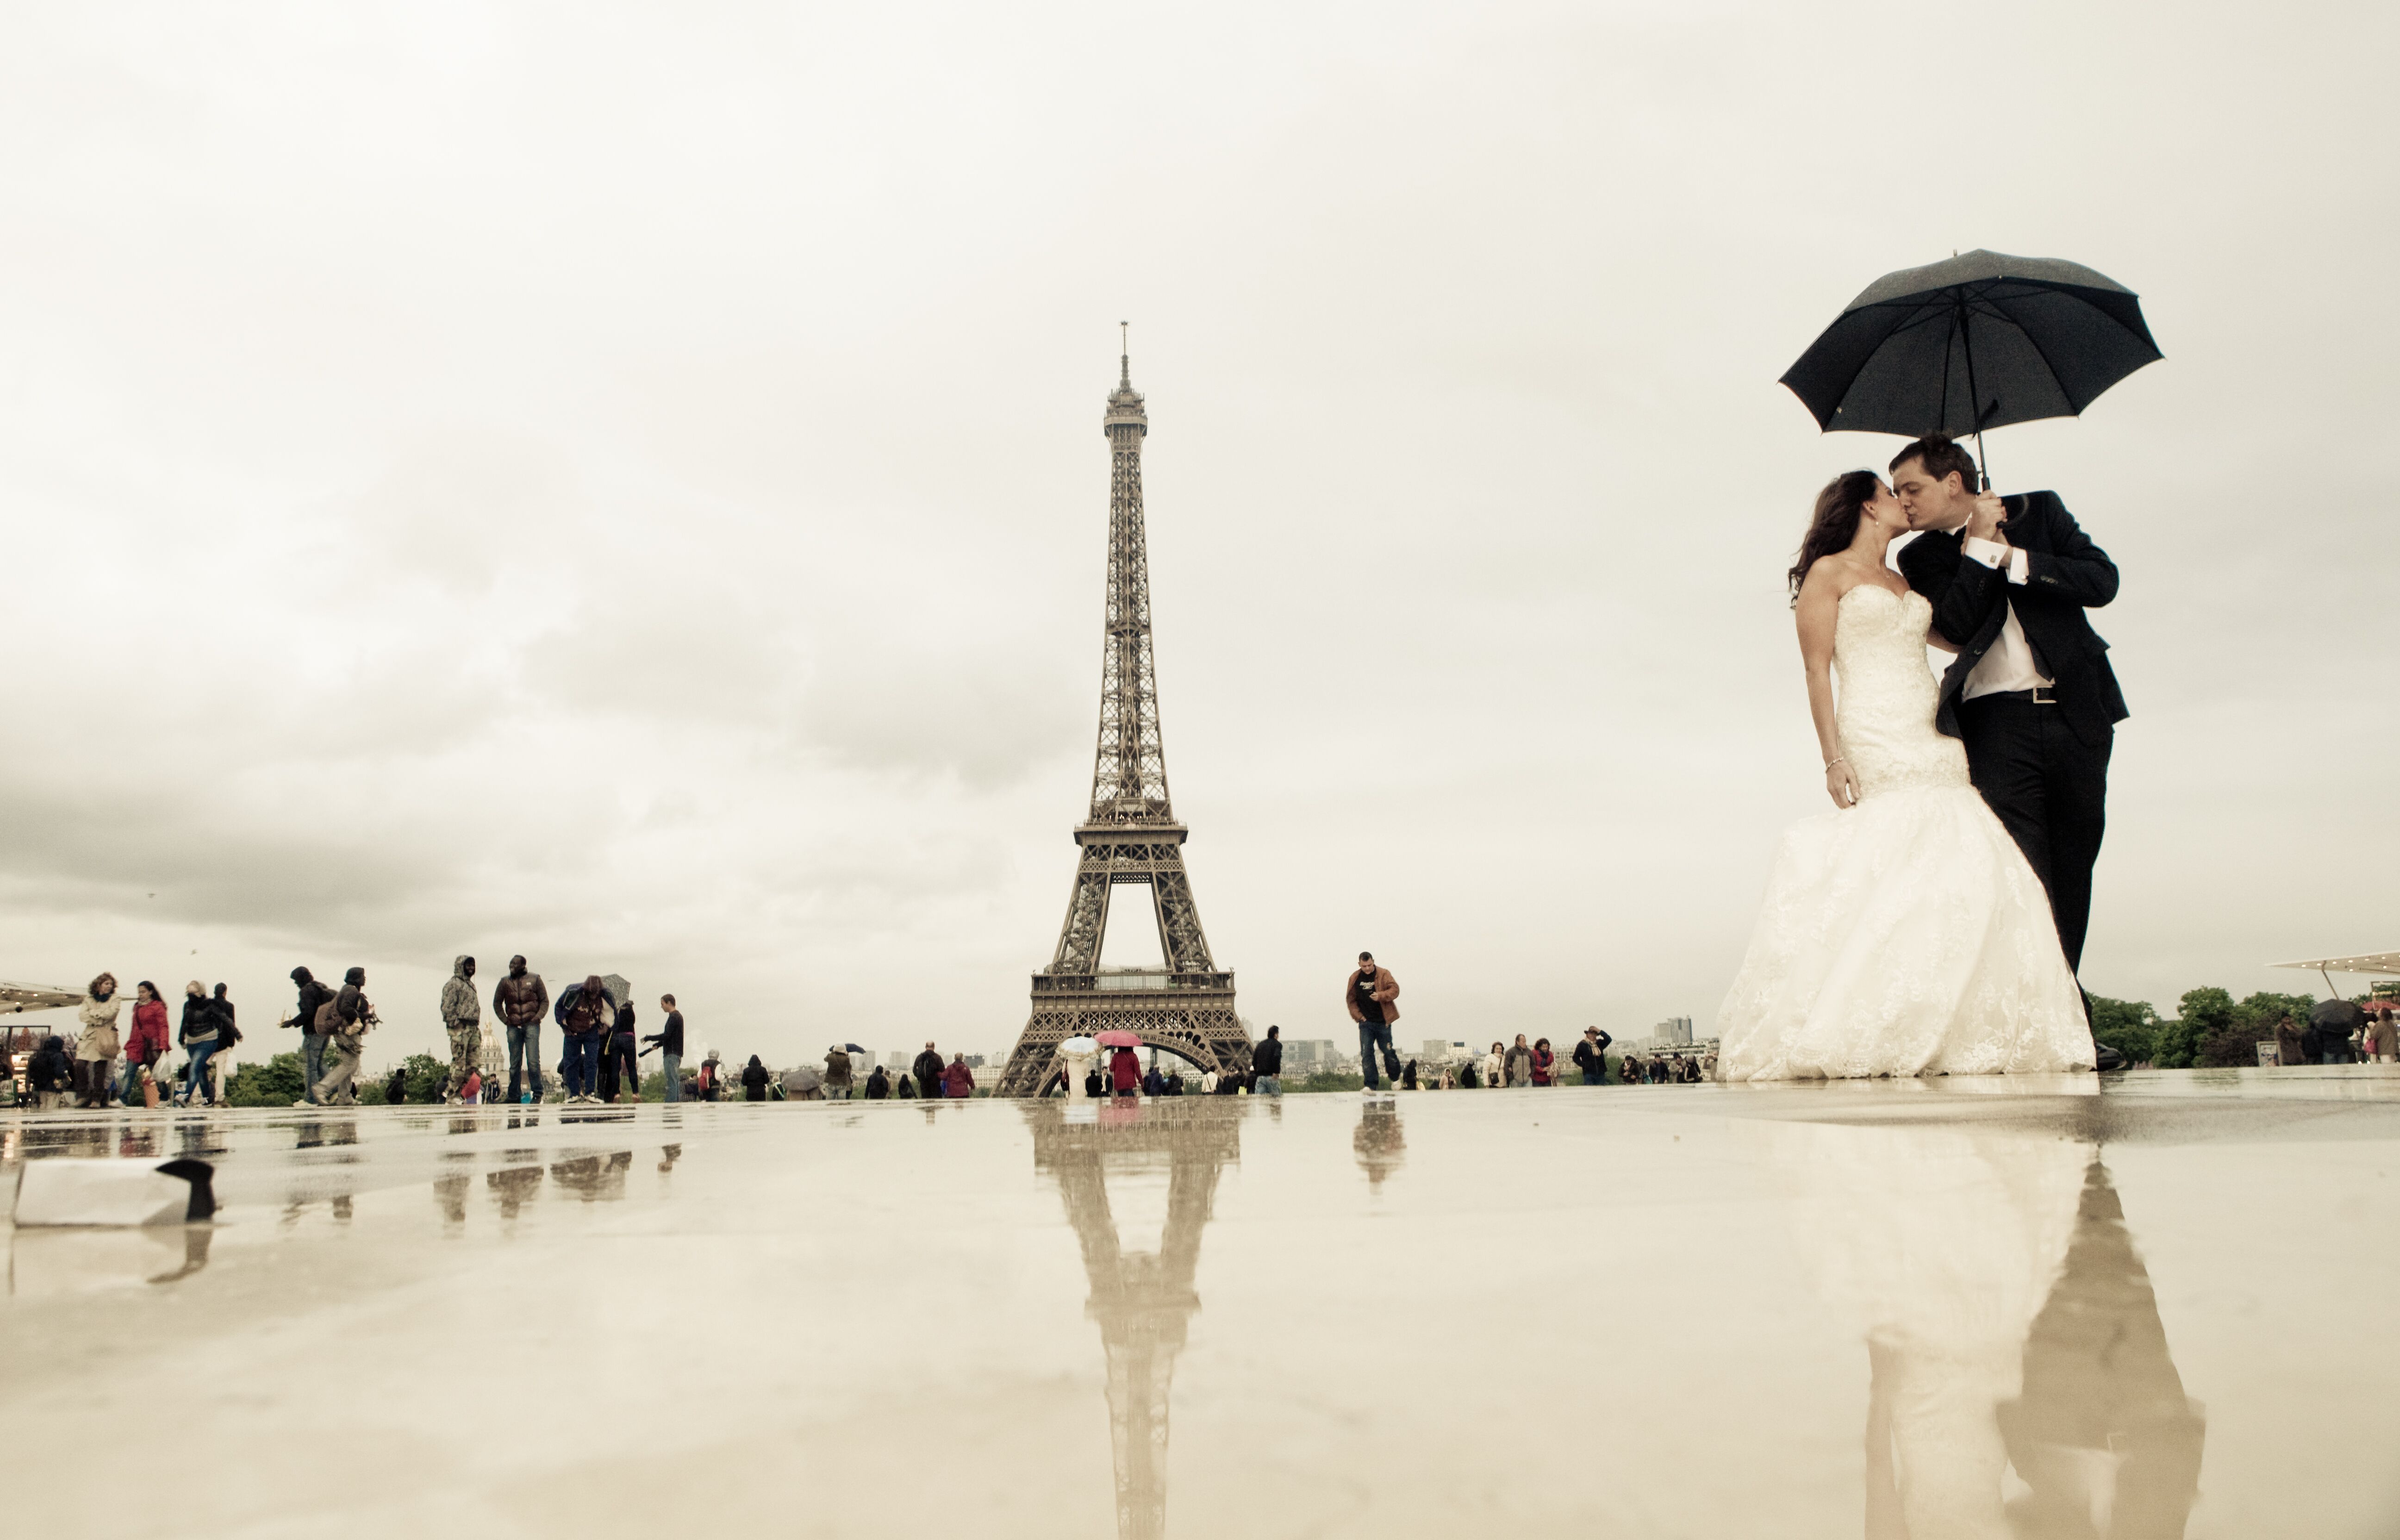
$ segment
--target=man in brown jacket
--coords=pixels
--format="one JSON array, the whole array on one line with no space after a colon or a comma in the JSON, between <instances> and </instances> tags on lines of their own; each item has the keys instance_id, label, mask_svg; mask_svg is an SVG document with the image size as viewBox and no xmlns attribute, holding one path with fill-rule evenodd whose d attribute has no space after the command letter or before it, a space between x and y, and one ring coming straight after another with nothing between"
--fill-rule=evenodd
<instances>
[{"instance_id":1,"label":"man in brown jacket","mask_svg":"<svg viewBox=\"0 0 2400 1540\"><path fill-rule=\"evenodd\" d=\"M1371 1092L1378 1089L1378 1049L1382 1055L1384 1070L1397 1081L1400 1068L1393 1044L1391 1028L1399 1015L1396 1003L1398 988L1391 971L1379 967L1370 953L1361 952L1357 966L1345 984L1345 1003L1359 1030L1360 1056L1365 1090Z\"/></svg>"},{"instance_id":2,"label":"man in brown jacket","mask_svg":"<svg viewBox=\"0 0 2400 1540\"><path fill-rule=\"evenodd\" d=\"M496 988L492 1005L506 1029L510 1066L508 1101L513 1106L528 1089L532 1102L540 1103L545 1090L541 1072L540 1025L551 1002L541 975L528 972L526 958L519 954L511 959L508 973Z\"/></svg>"}]
</instances>

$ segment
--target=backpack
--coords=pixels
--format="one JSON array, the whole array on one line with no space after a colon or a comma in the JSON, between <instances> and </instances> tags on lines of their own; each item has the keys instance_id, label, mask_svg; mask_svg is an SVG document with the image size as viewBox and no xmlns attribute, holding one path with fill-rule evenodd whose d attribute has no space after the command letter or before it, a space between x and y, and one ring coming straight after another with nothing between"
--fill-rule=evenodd
<instances>
[{"instance_id":1,"label":"backpack","mask_svg":"<svg viewBox=\"0 0 2400 1540\"><path fill-rule=\"evenodd\" d=\"M338 1013L338 997L328 999L319 1005L314 1015L311 1030L320 1035L330 1035L343 1031L346 1025Z\"/></svg>"}]
</instances>

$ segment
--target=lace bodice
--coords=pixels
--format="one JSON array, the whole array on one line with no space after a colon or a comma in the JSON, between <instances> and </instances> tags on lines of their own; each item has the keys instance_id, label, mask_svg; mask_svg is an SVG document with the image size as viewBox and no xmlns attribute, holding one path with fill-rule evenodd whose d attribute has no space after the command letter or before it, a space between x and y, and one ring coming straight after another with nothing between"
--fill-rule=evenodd
<instances>
[{"instance_id":1,"label":"lace bodice","mask_svg":"<svg viewBox=\"0 0 2400 1540\"><path fill-rule=\"evenodd\" d=\"M1859 781L1861 798L1904 787L1969 785L1969 772L1962 746L1935 729L1939 685L1925 655L1931 604L1914 591L1898 595L1875 583L1862 582L1845 593L1837 606L1834 663L1837 684L1836 724L1843 751Z\"/></svg>"}]
</instances>

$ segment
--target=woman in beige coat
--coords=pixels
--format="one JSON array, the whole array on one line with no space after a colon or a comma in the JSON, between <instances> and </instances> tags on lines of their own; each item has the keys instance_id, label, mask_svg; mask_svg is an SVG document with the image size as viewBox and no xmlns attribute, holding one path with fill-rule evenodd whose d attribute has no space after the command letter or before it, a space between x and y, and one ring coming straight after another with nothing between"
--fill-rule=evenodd
<instances>
[{"instance_id":1,"label":"woman in beige coat","mask_svg":"<svg viewBox=\"0 0 2400 1540\"><path fill-rule=\"evenodd\" d=\"M113 1094L112 1067L122 1044L116 1025L122 1002L116 998L117 983L112 974L104 973L92 979L87 998L81 1002L78 1013L82 1029L76 1043L75 1073L78 1107L105 1107Z\"/></svg>"}]
</instances>

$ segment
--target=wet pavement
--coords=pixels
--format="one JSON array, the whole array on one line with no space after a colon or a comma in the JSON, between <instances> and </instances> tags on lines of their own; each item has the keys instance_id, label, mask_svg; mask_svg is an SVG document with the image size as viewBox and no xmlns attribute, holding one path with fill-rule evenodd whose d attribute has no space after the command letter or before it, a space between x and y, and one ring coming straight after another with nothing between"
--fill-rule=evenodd
<instances>
[{"instance_id":1,"label":"wet pavement","mask_svg":"<svg viewBox=\"0 0 2400 1540\"><path fill-rule=\"evenodd\" d=\"M218 1221L147 1232L11 1231L0 1327L13 1527L27 1534L658 1535L700 1530L819 1535L1210 1535L2389 1536L2400 1532L2392 1386L2400 1383L2400 1073L2366 1068L1776 1087L1654 1087L1162 1101L1118 1108L973 1101L596 1109L0 1115L0 1192L29 1158L199 1155L217 1164Z\"/></svg>"}]
</instances>

